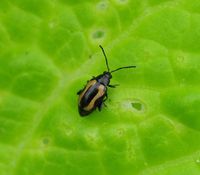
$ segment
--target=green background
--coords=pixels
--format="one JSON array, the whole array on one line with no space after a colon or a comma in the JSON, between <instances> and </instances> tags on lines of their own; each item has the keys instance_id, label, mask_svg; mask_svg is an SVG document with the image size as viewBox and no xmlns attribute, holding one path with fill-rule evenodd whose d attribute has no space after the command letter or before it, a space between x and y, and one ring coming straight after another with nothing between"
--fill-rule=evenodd
<instances>
[{"instance_id":1,"label":"green background","mask_svg":"<svg viewBox=\"0 0 200 175\"><path fill-rule=\"evenodd\" d=\"M0 0L0 175L99 175L200 175L200 34L200 0L104 0L100 1L89 0ZM137 69L124 70L113 74L112 84L121 84L117 88L108 90L107 108L103 108L102 112L95 111L89 117L81 118L77 111L77 97L76 92L82 88L91 77L100 74L106 69L104 59L98 44L103 45L108 57L111 69L128 65L136 65Z\"/></svg>"}]
</instances>

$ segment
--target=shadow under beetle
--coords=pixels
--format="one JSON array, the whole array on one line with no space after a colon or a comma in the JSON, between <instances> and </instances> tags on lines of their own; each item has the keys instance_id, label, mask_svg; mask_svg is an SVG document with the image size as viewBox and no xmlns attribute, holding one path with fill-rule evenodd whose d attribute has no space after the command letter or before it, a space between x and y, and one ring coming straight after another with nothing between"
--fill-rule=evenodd
<instances>
[{"instance_id":1,"label":"shadow under beetle","mask_svg":"<svg viewBox=\"0 0 200 175\"><path fill-rule=\"evenodd\" d=\"M106 100L107 98L107 87L115 88L118 85L110 85L110 80L112 77L112 73L122 69L129 68L134 68L137 66L127 66L118 68L114 70L110 71L108 63L107 57L103 48L100 44L99 46L101 49L105 58L107 69L107 71L104 71L103 74L98 75L97 77L93 77L92 79L88 81L85 87L78 92L77 91L77 95L79 95L78 104L78 110L80 115L82 116L86 116L90 114L91 112L97 108L101 111L102 106Z\"/></svg>"}]
</instances>

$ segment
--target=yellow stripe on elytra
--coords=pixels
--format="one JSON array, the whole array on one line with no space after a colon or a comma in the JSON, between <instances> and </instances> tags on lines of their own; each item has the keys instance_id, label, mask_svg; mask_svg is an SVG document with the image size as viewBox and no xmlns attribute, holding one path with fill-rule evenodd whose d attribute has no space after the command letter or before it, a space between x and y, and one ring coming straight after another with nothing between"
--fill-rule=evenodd
<instances>
[{"instance_id":1,"label":"yellow stripe on elytra","mask_svg":"<svg viewBox=\"0 0 200 175\"><path fill-rule=\"evenodd\" d=\"M93 109L95 102L98 98L102 97L105 93L105 87L102 85L101 84L98 88L98 92L88 105L89 106L87 106L83 108L85 111L89 111Z\"/></svg>"},{"instance_id":2,"label":"yellow stripe on elytra","mask_svg":"<svg viewBox=\"0 0 200 175\"><path fill-rule=\"evenodd\" d=\"M83 96L90 87L94 85L97 81L95 80L90 80L86 86L83 92L80 94L79 99L79 105L80 103L80 102Z\"/></svg>"}]
</instances>

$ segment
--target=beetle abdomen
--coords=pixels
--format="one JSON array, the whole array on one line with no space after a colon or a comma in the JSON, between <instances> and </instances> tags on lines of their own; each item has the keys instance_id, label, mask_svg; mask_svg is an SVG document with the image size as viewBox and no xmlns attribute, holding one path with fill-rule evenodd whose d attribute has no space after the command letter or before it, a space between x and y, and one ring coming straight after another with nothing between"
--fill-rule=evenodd
<instances>
[{"instance_id":1,"label":"beetle abdomen","mask_svg":"<svg viewBox=\"0 0 200 175\"><path fill-rule=\"evenodd\" d=\"M97 107L97 103L98 101L103 99L105 95L106 87L95 80L91 80L91 82L90 80L81 94L80 93L79 102L79 112L81 116L87 115L93 111Z\"/></svg>"},{"instance_id":2,"label":"beetle abdomen","mask_svg":"<svg viewBox=\"0 0 200 175\"><path fill-rule=\"evenodd\" d=\"M86 91L84 95L80 101L80 106L85 107L87 107L97 94L98 93L98 89L94 86L96 85L92 86Z\"/></svg>"}]
</instances>

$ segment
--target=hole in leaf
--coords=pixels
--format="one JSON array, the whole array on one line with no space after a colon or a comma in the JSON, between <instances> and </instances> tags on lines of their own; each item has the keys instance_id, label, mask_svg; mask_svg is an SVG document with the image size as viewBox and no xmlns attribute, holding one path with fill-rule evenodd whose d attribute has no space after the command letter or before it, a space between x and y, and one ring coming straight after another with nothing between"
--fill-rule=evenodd
<instances>
[{"instance_id":1,"label":"hole in leaf","mask_svg":"<svg viewBox=\"0 0 200 175\"><path fill-rule=\"evenodd\" d=\"M97 9L104 10L108 7L108 3L106 1L102 1L97 4Z\"/></svg>"},{"instance_id":2,"label":"hole in leaf","mask_svg":"<svg viewBox=\"0 0 200 175\"><path fill-rule=\"evenodd\" d=\"M132 102L131 104L133 108L139 111L141 111L143 107L143 105L139 102Z\"/></svg>"},{"instance_id":3,"label":"hole in leaf","mask_svg":"<svg viewBox=\"0 0 200 175\"><path fill-rule=\"evenodd\" d=\"M177 58L177 62L179 65L180 67L184 62L185 64L185 56L183 55L178 55Z\"/></svg>"},{"instance_id":4,"label":"hole in leaf","mask_svg":"<svg viewBox=\"0 0 200 175\"><path fill-rule=\"evenodd\" d=\"M47 145L49 143L49 139L48 138L44 138L43 140L43 144Z\"/></svg>"},{"instance_id":5,"label":"hole in leaf","mask_svg":"<svg viewBox=\"0 0 200 175\"><path fill-rule=\"evenodd\" d=\"M125 131L123 128L118 128L117 131L118 136L121 137L124 135Z\"/></svg>"},{"instance_id":6,"label":"hole in leaf","mask_svg":"<svg viewBox=\"0 0 200 175\"><path fill-rule=\"evenodd\" d=\"M122 108L126 111L129 111L134 112L140 114L145 113L146 111L146 107L145 103L144 103L138 99L127 99L126 101L122 101L121 106L122 104Z\"/></svg>"},{"instance_id":7,"label":"hole in leaf","mask_svg":"<svg viewBox=\"0 0 200 175\"><path fill-rule=\"evenodd\" d=\"M95 31L92 36L94 39L98 39L102 38L105 34L104 31L100 30L96 31Z\"/></svg>"}]
</instances>

